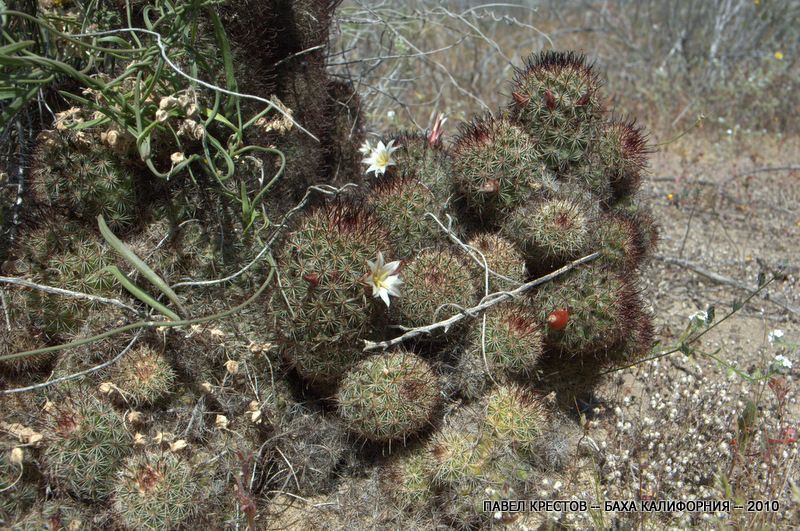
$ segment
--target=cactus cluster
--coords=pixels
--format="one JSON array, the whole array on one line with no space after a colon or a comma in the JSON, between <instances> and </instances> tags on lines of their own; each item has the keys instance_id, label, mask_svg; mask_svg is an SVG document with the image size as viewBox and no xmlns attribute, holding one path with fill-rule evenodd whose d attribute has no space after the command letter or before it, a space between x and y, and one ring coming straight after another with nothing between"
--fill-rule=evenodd
<instances>
[{"instance_id":1,"label":"cactus cluster","mask_svg":"<svg viewBox=\"0 0 800 531\"><path fill-rule=\"evenodd\" d=\"M324 384L335 382L360 356L361 339L371 335L385 312L371 299L362 280L367 271L367 262L388 246L388 231L382 227L375 214L357 206L340 202L319 207L309 213L287 237L284 254L279 262L282 272L282 290L271 300L271 307L275 310L276 326L285 336L287 357L298 372L310 381Z\"/></svg>"},{"instance_id":2,"label":"cactus cluster","mask_svg":"<svg viewBox=\"0 0 800 531\"><path fill-rule=\"evenodd\" d=\"M448 148L431 137L408 134L364 148L371 171L379 167L373 182L362 192L310 210L284 241L281 268L290 273L273 298L270 311L282 325L285 354L291 359L325 345L326 356L315 359L314 368L325 370L327 389L336 389L337 413L348 430L363 439L387 442L418 433L423 425L438 425L432 384L413 405L402 399L401 387L414 371L403 368L409 357L429 375L429 362L438 368L442 391L482 409L478 430L445 427L434 433L423 454L404 455L387 467L387 487L400 512L435 507L456 525L475 525L456 515L475 514L474 504L490 491L505 499L528 489L538 470L564 463L562 442L549 427L554 417L535 394L554 391L563 404L590 391L604 369L636 360L651 347L652 326L637 287L638 268L654 248L658 234L650 214L634 201L648 150L643 132L630 122L607 122L598 79L583 57L572 53L546 52L532 57L518 73L509 106L496 117L485 115L466 125ZM487 292L509 291L594 252L594 259L531 289L513 301L496 304L482 315L468 314L455 325L412 336L415 355L399 348L369 357L354 340L390 340L402 330L421 328L474 307ZM401 290L385 300L389 309L367 302L381 290L378 283L367 281L375 252L402 260L392 271ZM348 245L339 242L340 227L319 222L321 212L341 212L344 204L357 211ZM451 215L450 234L426 221L444 213ZM306 384L316 387L319 378L307 369L298 371ZM385 235L354 252L364 234ZM347 293L331 292L330 282L351 287ZM443 500L457 504L458 510L445 510ZM331 317L345 311L349 320Z\"/></svg>"},{"instance_id":3,"label":"cactus cluster","mask_svg":"<svg viewBox=\"0 0 800 531\"><path fill-rule=\"evenodd\" d=\"M111 381L119 391L121 398L135 406L142 404L152 404L164 398L173 388L175 373L165 357L146 345L141 345L130 353L113 368L112 372Z\"/></svg>"},{"instance_id":4,"label":"cactus cluster","mask_svg":"<svg viewBox=\"0 0 800 531\"><path fill-rule=\"evenodd\" d=\"M542 163L537 143L523 129L506 118L496 119L485 115L466 126L451 149L452 165L451 179L458 198L462 201L468 217L475 216L480 223L490 226L498 224L516 208L524 203L534 194L542 194L552 186L552 177Z\"/></svg>"},{"instance_id":5,"label":"cactus cluster","mask_svg":"<svg viewBox=\"0 0 800 531\"><path fill-rule=\"evenodd\" d=\"M585 158L594 141L598 125L603 115L603 103L600 98L598 78L582 56L571 52L546 51L532 56L526 61L525 68L519 70L513 84L512 97L509 108L512 117L536 142L540 149L543 162L554 171L561 171Z\"/></svg>"},{"instance_id":6,"label":"cactus cluster","mask_svg":"<svg viewBox=\"0 0 800 531\"><path fill-rule=\"evenodd\" d=\"M380 143L398 148L374 158L375 145L364 142L358 99L349 85L326 77L324 47L335 2L312 0L226 2L219 10L241 73L239 89L273 101L320 139L319 143L286 120L255 122L245 136L263 149L235 159L235 171L225 180L194 166L167 179L157 179L121 131L94 119L92 108L64 111L82 127L70 130L62 120L39 136L25 196L34 214L24 217L1 271L41 285L100 298L106 302L34 289L3 288L6 321L0 328L0 356L88 338L137 318L160 319L147 297L178 310L99 234L96 217L102 215L118 239L177 291L188 316L204 316L240 303L262 283L269 265L253 258L272 240L276 266L270 291L230 319L155 330L134 330L62 351L0 362L0 383L11 388L79 373L86 378L36 392L36 400L1 403L30 441L22 468L0 455L2 488L22 469L20 484L0 494L0 524L28 528L89 525L127 529L268 527L277 491L304 496L336 491L340 482L376 463L373 486L393 504L389 518L425 515L461 529L491 524L496 515L482 512L482 500L532 496L538 477L565 464L570 449L561 418L542 396L554 391L564 404L589 391L603 370L632 362L651 348L653 329L637 286L638 269L654 248L658 236L651 214L635 200L648 155L646 136L634 123L609 120L597 77L581 55L557 52L537 53L518 71L507 107L469 122L451 142L443 140L440 120L431 134L401 133ZM188 103L155 87L148 107L165 100L166 122L182 123L186 157L203 153L203 142L184 137L190 119L199 132L228 131L222 120L192 121ZM286 166L260 209L271 222L245 227L241 197L253 197L266 176L281 169L273 147L285 154ZM471 308L595 251L593 260L478 313ZM313 197L284 224L277 225L313 184L361 182L368 165L370 182L327 197ZM150 146L153 164L168 167L177 144L163 133ZM109 272L115 265L146 293L137 299ZM213 92L197 91L191 100L211 114L217 113ZM412 332L458 315L452 325ZM365 351L365 341L391 343L387 348ZM109 305L108 298L124 302L140 315ZM136 2L129 16L148 16ZM410 330L407 340L390 342Z\"/></svg>"},{"instance_id":7,"label":"cactus cluster","mask_svg":"<svg viewBox=\"0 0 800 531\"><path fill-rule=\"evenodd\" d=\"M516 385L502 385L491 391L477 407L462 411L431 438L419 453L403 456L386 468L381 484L385 494L393 503L393 508L401 514L412 512L439 510L449 525L463 528L490 524L495 514L483 511L483 500L516 499L532 492L538 474L530 462L530 453L543 434L550 417L539 400L530 392Z\"/></svg>"},{"instance_id":8,"label":"cactus cluster","mask_svg":"<svg viewBox=\"0 0 800 531\"><path fill-rule=\"evenodd\" d=\"M90 221L100 214L106 218L110 227L117 229L128 229L137 219L137 176L116 154L106 147L92 143L88 135L77 132L43 132L33 157L32 190L36 202L71 212L82 219Z\"/></svg>"},{"instance_id":9,"label":"cactus cluster","mask_svg":"<svg viewBox=\"0 0 800 531\"><path fill-rule=\"evenodd\" d=\"M125 429L122 417L108 405L91 395L84 398L77 398L53 406L48 432L49 443L43 454L44 468L47 474L54 482L79 499L98 500L109 496L113 488L114 475L120 463L132 451L132 441Z\"/></svg>"},{"instance_id":10,"label":"cactus cluster","mask_svg":"<svg viewBox=\"0 0 800 531\"><path fill-rule=\"evenodd\" d=\"M146 453L131 457L123 464L114 483L113 494L113 510L120 524L129 529L167 529L181 527L198 510L199 486L188 463L171 453Z\"/></svg>"},{"instance_id":11,"label":"cactus cluster","mask_svg":"<svg viewBox=\"0 0 800 531\"><path fill-rule=\"evenodd\" d=\"M336 397L339 413L350 429L367 439L383 441L404 438L424 429L434 417L439 403L441 390L437 377L425 360L410 352L398 351L373 356L361 362L350 370L342 381Z\"/></svg>"}]
</instances>

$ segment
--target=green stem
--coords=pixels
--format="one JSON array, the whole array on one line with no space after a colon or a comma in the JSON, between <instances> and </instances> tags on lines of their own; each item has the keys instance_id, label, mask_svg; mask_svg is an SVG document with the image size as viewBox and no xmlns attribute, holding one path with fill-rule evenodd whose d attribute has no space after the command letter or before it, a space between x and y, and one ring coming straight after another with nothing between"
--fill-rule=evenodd
<instances>
[{"instance_id":1,"label":"green stem","mask_svg":"<svg viewBox=\"0 0 800 531\"><path fill-rule=\"evenodd\" d=\"M97 220L101 234L113 249L117 251L123 258L166 296L171 301L176 305L183 316L187 315L186 311L183 307L176 293L144 262L137 256L120 240L113 233L107 225L102 215L98 215Z\"/></svg>"},{"instance_id":2,"label":"green stem","mask_svg":"<svg viewBox=\"0 0 800 531\"><path fill-rule=\"evenodd\" d=\"M176 321L180 320L179 316L157 301L152 297L137 286L120 271L118 267L112 265L105 268L104 269L110 272L125 289L137 298L171 320Z\"/></svg>"},{"instance_id":3,"label":"green stem","mask_svg":"<svg viewBox=\"0 0 800 531\"><path fill-rule=\"evenodd\" d=\"M767 287L771 283L775 280L775 276L760 286L754 291L742 302L740 307L735 309L727 314L721 319L715 322L710 326L698 334L687 340L682 342L678 345L656 355L645 358L629 364L604 371L599 374L599 376L605 375L626 369L651 361L659 359L675 353L683 351L685 347L697 341L709 332L731 317L741 309L748 302Z\"/></svg>"}]
</instances>

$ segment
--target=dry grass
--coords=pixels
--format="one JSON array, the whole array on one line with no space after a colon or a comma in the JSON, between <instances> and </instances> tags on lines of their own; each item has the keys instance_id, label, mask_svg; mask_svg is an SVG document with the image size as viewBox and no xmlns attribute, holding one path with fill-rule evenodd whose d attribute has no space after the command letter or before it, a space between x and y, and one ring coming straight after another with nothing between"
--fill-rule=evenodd
<instances>
[{"instance_id":1,"label":"dry grass","mask_svg":"<svg viewBox=\"0 0 800 531\"><path fill-rule=\"evenodd\" d=\"M654 0L601 2L586 0L556 0L518 3L438 2L419 0L412 2L367 2L352 0L342 4L336 22L338 33L329 62L335 73L353 78L367 103L369 122L378 129L397 127L429 127L437 111L463 121L477 112L494 111L505 99L507 81L524 57L543 48L583 50L607 81L610 104L667 138L691 126L702 113L710 127L725 131L749 130L782 133L797 132L795 121L784 111L798 106L800 63L798 36L800 6L789 3L720 0L671 4Z\"/></svg>"}]
</instances>

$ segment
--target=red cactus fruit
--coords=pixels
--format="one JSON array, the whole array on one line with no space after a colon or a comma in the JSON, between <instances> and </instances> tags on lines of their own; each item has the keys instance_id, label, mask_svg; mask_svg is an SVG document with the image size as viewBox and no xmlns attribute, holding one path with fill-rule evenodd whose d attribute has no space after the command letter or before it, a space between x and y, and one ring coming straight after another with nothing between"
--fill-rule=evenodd
<instances>
[{"instance_id":1,"label":"red cactus fruit","mask_svg":"<svg viewBox=\"0 0 800 531\"><path fill-rule=\"evenodd\" d=\"M552 311L547 318L547 323L550 329L558 331L563 330L567 325L569 321L569 311L566 307Z\"/></svg>"}]
</instances>

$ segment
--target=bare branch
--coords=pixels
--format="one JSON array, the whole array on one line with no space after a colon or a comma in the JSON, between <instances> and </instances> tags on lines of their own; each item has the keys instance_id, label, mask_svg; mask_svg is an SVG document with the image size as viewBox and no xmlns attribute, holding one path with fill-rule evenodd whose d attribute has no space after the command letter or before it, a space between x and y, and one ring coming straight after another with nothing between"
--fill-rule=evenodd
<instances>
[{"instance_id":1,"label":"bare branch","mask_svg":"<svg viewBox=\"0 0 800 531\"><path fill-rule=\"evenodd\" d=\"M754 288L744 283L712 271L692 262L678 258L658 255L654 257L659 261L688 269L717 283L727 285L747 292L750 294L757 292L757 288ZM772 298L766 291L763 295L764 300L768 301L796 315L800 315L800 309L791 305L782 299L773 297Z\"/></svg>"},{"instance_id":2,"label":"bare branch","mask_svg":"<svg viewBox=\"0 0 800 531\"><path fill-rule=\"evenodd\" d=\"M59 288L38 284L24 279L11 277L0 276L0 282L34 289L53 294L76 298L85 299L94 302L98 302L116 306L129 311L135 314L140 314L134 307L130 306L119 300Z\"/></svg>"}]
</instances>

